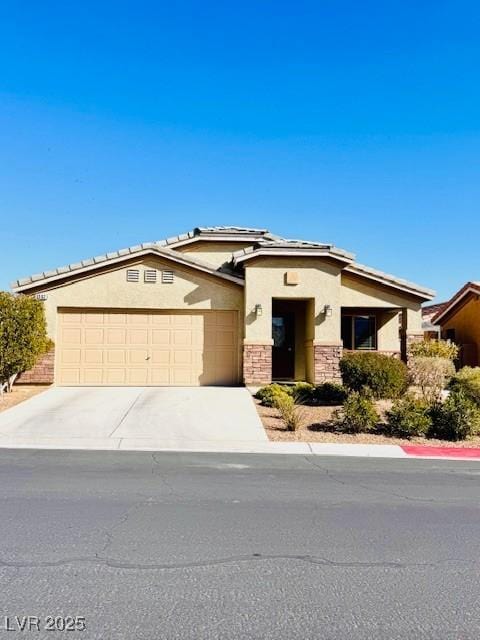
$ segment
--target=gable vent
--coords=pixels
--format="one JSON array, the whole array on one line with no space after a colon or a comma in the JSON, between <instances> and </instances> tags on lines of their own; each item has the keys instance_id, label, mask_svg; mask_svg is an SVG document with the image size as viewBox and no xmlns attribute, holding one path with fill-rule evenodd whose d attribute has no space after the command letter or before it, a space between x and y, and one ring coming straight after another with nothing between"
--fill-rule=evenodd
<instances>
[{"instance_id":1,"label":"gable vent","mask_svg":"<svg viewBox=\"0 0 480 640\"><path fill-rule=\"evenodd\" d=\"M156 283L157 279L157 271L153 269L149 269L144 271L144 282L147 283Z\"/></svg>"},{"instance_id":2,"label":"gable vent","mask_svg":"<svg viewBox=\"0 0 480 640\"><path fill-rule=\"evenodd\" d=\"M126 276L127 282L139 282L139 273L140 273L138 269L127 269Z\"/></svg>"},{"instance_id":3,"label":"gable vent","mask_svg":"<svg viewBox=\"0 0 480 640\"><path fill-rule=\"evenodd\" d=\"M174 282L174 272L169 270L166 270L162 271L162 283L166 284L170 284Z\"/></svg>"}]
</instances>

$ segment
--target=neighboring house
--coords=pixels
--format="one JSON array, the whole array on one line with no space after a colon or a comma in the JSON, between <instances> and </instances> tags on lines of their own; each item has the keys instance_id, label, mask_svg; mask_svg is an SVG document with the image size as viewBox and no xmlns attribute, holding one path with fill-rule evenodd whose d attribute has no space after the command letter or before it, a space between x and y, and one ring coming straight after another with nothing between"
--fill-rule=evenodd
<instances>
[{"instance_id":1,"label":"neighboring house","mask_svg":"<svg viewBox=\"0 0 480 640\"><path fill-rule=\"evenodd\" d=\"M433 339L438 340L440 337L440 326L432 323L432 319L444 308L447 303L443 302L431 305L427 305L422 308L422 328L424 332L424 337L427 339Z\"/></svg>"},{"instance_id":2,"label":"neighboring house","mask_svg":"<svg viewBox=\"0 0 480 640\"><path fill-rule=\"evenodd\" d=\"M460 366L478 366L480 362L480 282L467 282L432 319L435 324L440 325L442 338L451 340L460 346Z\"/></svg>"},{"instance_id":3,"label":"neighboring house","mask_svg":"<svg viewBox=\"0 0 480 640\"><path fill-rule=\"evenodd\" d=\"M53 377L57 385L224 385L268 383L273 380L306 380L317 383L339 378L339 362L343 349L371 350L396 355L405 354L407 342L423 338L421 304L435 297L433 291L356 263L353 255L330 244L283 239L264 230L235 227L198 228L175 238L131 247L16 281L12 286L14 292L35 295L44 301L49 334L56 344L55 357L38 365L42 377ZM35 381L35 371L24 373L24 381Z\"/></svg>"}]
</instances>

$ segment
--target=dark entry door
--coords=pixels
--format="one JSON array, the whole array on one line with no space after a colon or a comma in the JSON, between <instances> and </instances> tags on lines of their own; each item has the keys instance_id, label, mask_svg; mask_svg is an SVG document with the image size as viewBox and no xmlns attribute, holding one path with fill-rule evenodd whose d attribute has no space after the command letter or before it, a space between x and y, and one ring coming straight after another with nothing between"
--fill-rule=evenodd
<instances>
[{"instance_id":1,"label":"dark entry door","mask_svg":"<svg viewBox=\"0 0 480 640\"><path fill-rule=\"evenodd\" d=\"M273 341L272 364L272 377L277 380L288 379L293 379L295 371L295 317L293 313L277 313L272 318L272 333Z\"/></svg>"}]
</instances>

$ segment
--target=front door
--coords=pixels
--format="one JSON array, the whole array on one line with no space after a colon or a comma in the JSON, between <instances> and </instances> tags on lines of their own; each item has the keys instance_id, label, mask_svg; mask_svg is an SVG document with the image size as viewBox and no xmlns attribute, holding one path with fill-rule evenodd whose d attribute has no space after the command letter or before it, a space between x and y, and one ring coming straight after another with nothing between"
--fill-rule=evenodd
<instances>
[{"instance_id":1,"label":"front door","mask_svg":"<svg viewBox=\"0 0 480 640\"><path fill-rule=\"evenodd\" d=\"M286 380L294 378L295 370L295 318L294 313L279 313L272 317L272 333L273 341L272 364L272 376L274 380Z\"/></svg>"}]
</instances>

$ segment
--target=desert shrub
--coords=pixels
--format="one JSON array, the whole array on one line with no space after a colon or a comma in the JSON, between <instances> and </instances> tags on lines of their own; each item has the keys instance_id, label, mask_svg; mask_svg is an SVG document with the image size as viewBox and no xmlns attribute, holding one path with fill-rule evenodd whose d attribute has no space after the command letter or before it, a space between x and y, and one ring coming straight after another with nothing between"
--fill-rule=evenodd
<instances>
[{"instance_id":1,"label":"desert shrub","mask_svg":"<svg viewBox=\"0 0 480 640\"><path fill-rule=\"evenodd\" d=\"M315 388L312 384L305 382L297 382L292 388L292 396L297 404L303 404L308 405L313 403L313 396Z\"/></svg>"},{"instance_id":2,"label":"desert shrub","mask_svg":"<svg viewBox=\"0 0 480 640\"><path fill-rule=\"evenodd\" d=\"M397 358L373 352L354 352L345 354L340 361L340 367L344 384L349 390L359 391L368 386L375 398L397 398L405 392L408 386L408 371L406 365Z\"/></svg>"},{"instance_id":3,"label":"desert shrub","mask_svg":"<svg viewBox=\"0 0 480 640\"><path fill-rule=\"evenodd\" d=\"M430 406L424 401L420 400L409 394L407 394L394 403L391 409L386 413L387 419L387 430L391 436L395 436L408 438L416 436L427 436L432 426L432 419L429 413Z\"/></svg>"},{"instance_id":4,"label":"desert shrub","mask_svg":"<svg viewBox=\"0 0 480 640\"><path fill-rule=\"evenodd\" d=\"M297 405L293 397L284 393L280 393L275 397L274 404L275 408L277 409L288 431L297 431L302 427L305 421L305 415L303 407L301 405Z\"/></svg>"},{"instance_id":5,"label":"desert shrub","mask_svg":"<svg viewBox=\"0 0 480 640\"><path fill-rule=\"evenodd\" d=\"M446 358L436 357L417 356L409 358L408 367L411 383L419 388L421 392L423 400L430 403L441 400L441 394L450 379L455 373L455 368L452 361Z\"/></svg>"},{"instance_id":6,"label":"desert shrub","mask_svg":"<svg viewBox=\"0 0 480 640\"><path fill-rule=\"evenodd\" d=\"M415 342L409 345L408 352L409 357L445 358L452 361L457 359L459 351L459 347L455 344L449 341L443 340L436 341L434 340L423 340L425 341Z\"/></svg>"},{"instance_id":7,"label":"desert shrub","mask_svg":"<svg viewBox=\"0 0 480 640\"><path fill-rule=\"evenodd\" d=\"M336 428L340 431L351 433L359 433L372 431L378 425L379 417L372 399L368 394L352 391L345 400L341 409L336 410L333 417Z\"/></svg>"},{"instance_id":8,"label":"desert shrub","mask_svg":"<svg viewBox=\"0 0 480 640\"><path fill-rule=\"evenodd\" d=\"M432 420L432 425L429 436L447 440L462 440L480 434L480 411L478 407L462 390L457 391L452 391L444 403L437 403L433 405L430 411L430 415Z\"/></svg>"},{"instance_id":9,"label":"desert shrub","mask_svg":"<svg viewBox=\"0 0 480 640\"><path fill-rule=\"evenodd\" d=\"M448 385L449 389L453 391L461 391L471 400L480 406L480 367L464 367L453 376Z\"/></svg>"},{"instance_id":10,"label":"desert shrub","mask_svg":"<svg viewBox=\"0 0 480 640\"><path fill-rule=\"evenodd\" d=\"M316 386L313 391L313 399L315 404L324 405L339 405L343 403L347 397L347 391L343 385L331 382L326 382Z\"/></svg>"},{"instance_id":11,"label":"desert shrub","mask_svg":"<svg viewBox=\"0 0 480 640\"><path fill-rule=\"evenodd\" d=\"M261 401L262 405L269 407L275 406L275 402L276 398L280 395L284 395L291 396L293 392L293 387L285 385L280 385L275 383L263 387L256 392L255 397Z\"/></svg>"},{"instance_id":12,"label":"desert shrub","mask_svg":"<svg viewBox=\"0 0 480 640\"><path fill-rule=\"evenodd\" d=\"M26 296L15 296L6 292L0 292L0 383L7 381L17 374L29 369L34 365L38 358L42 354L52 345L46 334L46 323L43 304L34 298Z\"/></svg>"}]
</instances>

